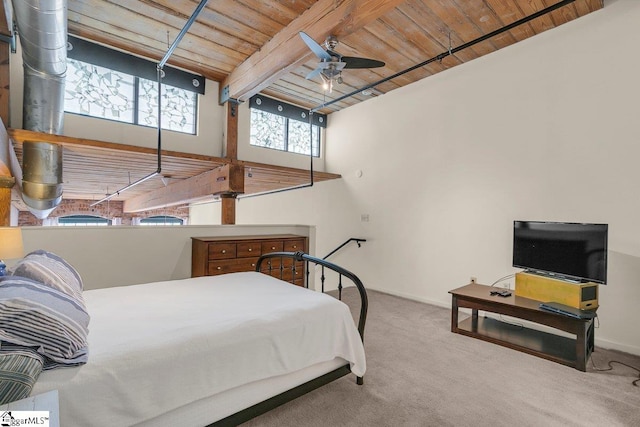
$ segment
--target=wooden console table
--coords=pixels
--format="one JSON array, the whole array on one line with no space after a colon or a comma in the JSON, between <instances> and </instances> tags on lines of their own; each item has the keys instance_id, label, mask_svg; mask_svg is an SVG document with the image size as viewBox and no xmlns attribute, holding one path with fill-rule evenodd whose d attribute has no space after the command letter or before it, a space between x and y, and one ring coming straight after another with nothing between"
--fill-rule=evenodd
<instances>
[{"instance_id":1,"label":"wooden console table","mask_svg":"<svg viewBox=\"0 0 640 427\"><path fill-rule=\"evenodd\" d=\"M496 295L490 295L490 291L500 289L478 284L470 284L450 291L452 299L451 331L497 344L586 371L586 363L594 347L594 319L587 320L577 319L539 309L540 301L516 296L503 297ZM516 325L490 318L477 316L479 310L506 315L544 325L575 335L575 339ZM458 322L458 308L468 308L472 310L472 316Z\"/></svg>"}]
</instances>

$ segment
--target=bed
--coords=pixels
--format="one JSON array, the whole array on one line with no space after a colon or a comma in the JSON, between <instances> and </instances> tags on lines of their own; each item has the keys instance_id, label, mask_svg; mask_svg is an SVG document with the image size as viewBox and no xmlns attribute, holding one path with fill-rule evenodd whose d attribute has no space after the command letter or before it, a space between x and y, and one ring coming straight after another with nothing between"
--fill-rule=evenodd
<instances>
[{"instance_id":1,"label":"bed","mask_svg":"<svg viewBox=\"0 0 640 427\"><path fill-rule=\"evenodd\" d=\"M325 269L335 271L340 290L344 280L354 283L362 297L357 328L348 307L332 296L287 283L273 276L282 275L284 267L268 273L246 272L86 291L82 294L90 317L88 340L89 357L87 363L79 366L43 371L32 389L32 395L58 389L61 426L113 426L236 425L351 372L360 385L366 368L363 337L367 308L366 291L357 277L341 267L302 253L274 253L265 255L257 263L256 271L264 271L264 263L285 266L307 262L307 273L319 264L324 288ZM284 262L282 258L290 258L297 262Z\"/></svg>"}]
</instances>

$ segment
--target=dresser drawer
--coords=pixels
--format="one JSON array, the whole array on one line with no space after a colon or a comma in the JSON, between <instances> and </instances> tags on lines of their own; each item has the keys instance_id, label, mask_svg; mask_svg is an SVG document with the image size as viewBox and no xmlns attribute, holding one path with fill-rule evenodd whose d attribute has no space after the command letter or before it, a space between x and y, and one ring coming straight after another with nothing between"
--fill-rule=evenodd
<instances>
[{"instance_id":1,"label":"dresser drawer","mask_svg":"<svg viewBox=\"0 0 640 427\"><path fill-rule=\"evenodd\" d=\"M292 252L305 251L305 246L304 241L305 240L302 239L298 240L290 240L284 241L284 251L287 252Z\"/></svg>"},{"instance_id":2,"label":"dresser drawer","mask_svg":"<svg viewBox=\"0 0 640 427\"><path fill-rule=\"evenodd\" d=\"M256 257L261 255L262 251L262 247L261 242L238 242L236 246L237 250L237 257L241 258L242 257Z\"/></svg>"},{"instance_id":3,"label":"dresser drawer","mask_svg":"<svg viewBox=\"0 0 640 427\"><path fill-rule=\"evenodd\" d=\"M266 235L207 237L192 237L192 277L196 277L244 271L255 271L257 260L261 255L276 252L290 252L307 251L307 237L293 234L276 235L278 234ZM294 278L291 269L294 260L288 259L284 262L283 278L292 280L304 277L305 263L296 263L297 273ZM263 261L261 271L280 278L280 267L283 262L280 258L270 258Z\"/></svg>"},{"instance_id":4,"label":"dresser drawer","mask_svg":"<svg viewBox=\"0 0 640 427\"><path fill-rule=\"evenodd\" d=\"M272 252L282 252L284 247L284 244L282 240L278 240L280 241L268 241L262 242L261 247L262 254L266 254Z\"/></svg>"},{"instance_id":5,"label":"dresser drawer","mask_svg":"<svg viewBox=\"0 0 640 427\"><path fill-rule=\"evenodd\" d=\"M252 271L255 271L256 264L258 257L254 257L252 258L243 258L223 260L210 260L208 264L208 275L218 275L228 273Z\"/></svg>"},{"instance_id":6,"label":"dresser drawer","mask_svg":"<svg viewBox=\"0 0 640 427\"><path fill-rule=\"evenodd\" d=\"M208 246L208 260L227 259L236 258L236 243L229 243L226 242L222 243L210 243Z\"/></svg>"}]
</instances>

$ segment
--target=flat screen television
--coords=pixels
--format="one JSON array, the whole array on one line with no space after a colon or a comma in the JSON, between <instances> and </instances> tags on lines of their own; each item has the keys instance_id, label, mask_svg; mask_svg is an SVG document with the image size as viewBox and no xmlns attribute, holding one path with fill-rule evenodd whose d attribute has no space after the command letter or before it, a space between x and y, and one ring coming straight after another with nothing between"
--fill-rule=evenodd
<instances>
[{"instance_id":1,"label":"flat screen television","mask_svg":"<svg viewBox=\"0 0 640 427\"><path fill-rule=\"evenodd\" d=\"M525 221L514 221L513 242L513 267L522 268L534 274L540 274L566 280L606 284L607 276L607 248L608 224L565 223L559 222Z\"/></svg>"}]
</instances>

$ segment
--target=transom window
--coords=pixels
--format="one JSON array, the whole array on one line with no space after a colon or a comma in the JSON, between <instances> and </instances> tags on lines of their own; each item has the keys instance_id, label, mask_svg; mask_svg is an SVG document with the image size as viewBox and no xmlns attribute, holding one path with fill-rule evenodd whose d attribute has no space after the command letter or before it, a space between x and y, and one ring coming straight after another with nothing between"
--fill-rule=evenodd
<instances>
[{"instance_id":1,"label":"transom window","mask_svg":"<svg viewBox=\"0 0 640 427\"><path fill-rule=\"evenodd\" d=\"M65 87L65 111L78 114L157 128L158 90L157 82L138 77L100 66L69 58L67 62L68 66ZM192 134L196 134L197 102L197 93L164 84L162 84L162 116L161 123L163 129Z\"/></svg>"},{"instance_id":2,"label":"transom window","mask_svg":"<svg viewBox=\"0 0 640 427\"><path fill-rule=\"evenodd\" d=\"M274 100L260 95L250 99L251 113L250 143L251 145L307 155L311 154L319 158L320 148L321 125L326 125L326 115L320 115L312 116L310 123L308 112L301 108Z\"/></svg>"},{"instance_id":3,"label":"transom window","mask_svg":"<svg viewBox=\"0 0 640 427\"><path fill-rule=\"evenodd\" d=\"M109 219L91 215L69 215L71 216L59 217L57 221L58 226L106 226L110 225Z\"/></svg>"},{"instance_id":4,"label":"transom window","mask_svg":"<svg viewBox=\"0 0 640 427\"><path fill-rule=\"evenodd\" d=\"M147 226L178 226L183 225L183 221L181 218L170 216L153 216L149 217L140 219L140 225Z\"/></svg>"}]
</instances>

